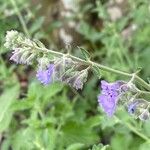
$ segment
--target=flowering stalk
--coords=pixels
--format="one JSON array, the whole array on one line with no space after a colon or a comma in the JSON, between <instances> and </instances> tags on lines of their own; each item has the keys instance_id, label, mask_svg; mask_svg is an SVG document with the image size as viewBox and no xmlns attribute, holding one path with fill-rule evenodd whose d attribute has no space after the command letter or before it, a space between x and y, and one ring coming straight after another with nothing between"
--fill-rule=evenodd
<instances>
[{"instance_id":1,"label":"flowering stalk","mask_svg":"<svg viewBox=\"0 0 150 150\"><path fill-rule=\"evenodd\" d=\"M99 68L101 70L112 73L126 77L131 78L133 77L133 75L135 76L134 80L137 82L147 90L150 91L150 85L137 75L135 75L131 73L131 74L129 73L114 69L111 68L103 65L101 64L99 64L90 60L84 60L75 56L74 56L70 54L66 54L56 51L45 48L43 48L33 45L29 45L28 43L24 43L23 41L22 45L23 44L30 47L35 49L41 52L46 53L50 53L59 57L67 56L67 57L79 62L84 64L88 66L95 66ZM141 91L141 93L150 95L150 93L145 91Z\"/></svg>"},{"instance_id":2,"label":"flowering stalk","mask_svg":"<svg viewBox=\"0 0 150 150\"><path fill-rule=\"evenodd\" d=\"M68 53L66 54L56 51L48 49L39 41L35 40L31 40L22 34L15 31L8 31L6 36L6 40L5 47L13 50L13 54L10 59L18 63L30 65L35 61L38 65L37 77L40 82L45 85L52 83L54 81L59 81L64 82L68 84L76 89L82 89L84 84L87 80L89 68L90 70L98 72L97 74L99 75L99 71L101 70L119 75L126 77L130 79L128 82L118 81L113 83L109 83L105 81L101 81L101 86L102 90L100 95L98 97L98 101L101 106L108 116L112 116L115 113L116 107L119 103L123 103L127 108L129 113L134 115L138 118L142 120L146 120L150 116L149 112L149 108L150 102L140 98L135 98L142 95L150 96L150 85L138 76L137 73L130 74L125 72L110 68L106 66L97 63L90 60L90 56L88 52L82 48L81 48L84 58L84 59L79 58ZM146 90L143 91L136 87L137 86L133 83L136 82Z\"/></svg>"}]
</instances>

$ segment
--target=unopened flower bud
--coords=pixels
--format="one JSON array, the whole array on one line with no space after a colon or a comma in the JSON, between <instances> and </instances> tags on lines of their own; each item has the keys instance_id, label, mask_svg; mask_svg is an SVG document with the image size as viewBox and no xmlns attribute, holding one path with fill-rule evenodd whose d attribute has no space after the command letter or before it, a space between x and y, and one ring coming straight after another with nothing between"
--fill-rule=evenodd
<instances>
[{"instance_id":1,"label":"unopened flower bud","mask_svg":"<svg viewBox=\"0 0 150 150\"><path fill-rule=\"evenodd\" d=\"M39 66L40 70L41 68L42 70L47 68L49 64L49 59L46 57L42 57L38 59Z\"/></svg>"},{"instance_id":2,"label":"unopened flower bud","mask_svg":"<svg viewBox=\"0 0 150 150\"><path fill-rule=\"evenodd\" d=\"M143 121L145 121L149 119L150 118L150 114L148 110L146 109L141 110L144 111L140 114L142 115L139 115L139 119Z\"/></svg>"},{"instance_id":3,"label":"unopened flower bud","mask_svg":"<svg viewBox=\"0 0 150 150\"><path fill-rule=\"evenodd\" d=\"M87 80L88 75L88 71L86 70L84 70L80 73L79 73L73 84L73 88L74 86L78 91L78 89L82 89L84 84Z\"/></svg>"},{"instance_id":4,"label":"unopened flower bud","mask_svg":"<svg viewBox=\"0 0 150 150\"><path fill-rule=\"evenodd\" d=\"M127 83L127 86L129 90L133 92L137 92L137 88L136 88L135 84L131 83L133 82L128 82L130 83Z\"/></svg>"},{"instance_id":5,"label":"unopened flower bud","mask_svg":"<svg viewBox=\"0 0 150 150\"><path fill-rule=\"evenodd\" d=\"M4 45L7 49L8 48L12 49L13 47L13 45L15 41L18 37L19 33L17 31L11 30L12 31L7 31L6 36L6 40Z\"/></svg>"},{"instance_id":6,"label":"unopened flower bud","mask_svg":"<svg viewBox=\"0 0 150 150\"><path fill-rule=\"evenodd\" d=\"M21 61L20 60L25 51L24 49L19 48L15 48L13 52L12 51L13 54L10 59L11 60L17 63L24 63Z\"/></svg>"},{"instance_id":7,"label":"unopened flower bud","mask_svg":"<svg viewBox=\"0 0 150 150\"><path fill-rule=\"evenodd\" d=\"M25 51L21 56L19 62L22 64L26 64L26 61L30 54L30 52L29 51Z\"/></svg>"},{"instance_id":8,"label":"unopened flower bud","mask_svg":"<svg viewBox=\"0 0 150 150\"><path fill-rule=\"evenodd\" d=\"M35 52L34 54L33 52L26 60L26 64L29 65L31 64L33 60L36 56Z\"/></svg>"}]
</instances>

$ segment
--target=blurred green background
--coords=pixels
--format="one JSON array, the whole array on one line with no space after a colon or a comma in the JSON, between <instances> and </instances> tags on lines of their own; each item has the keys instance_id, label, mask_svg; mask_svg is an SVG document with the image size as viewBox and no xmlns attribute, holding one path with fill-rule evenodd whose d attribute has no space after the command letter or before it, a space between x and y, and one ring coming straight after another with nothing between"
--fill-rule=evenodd
<instances>
[{"instance_id":1,"label":"blurred green background","mask_svg":"<svg viewBox=\"0 0 150 150\"><path fill-rule=\"evenodd\" d=\"M98 107L97 96L100 92L99 79L91 73L87 82L82 91L77 91L61 83L57 83L44 87L38 82L35 76L35 66L31 66L17 65L8 60L12 52L3 47L4 44L6 31L14 29L24 33L32 38L40 40L49 48L60 51L65 52L65 47L71 46L71 53L75 55L80 56L79 50L75 47L81 46L87 49L91 54L92 60L103 64L113 68L129 72L135 72L140 66L142 69L140 76L147 81L150 74L149 64L150 64L150 0L55 0L0 0L0 150L108 150L150 150L150 121L144 122L131 118L123 108L118 108L115 118L107 118L100 108ZM124 78L106 72L102 72L102 79L113 81Z\"/></svg>"}]
</instances>

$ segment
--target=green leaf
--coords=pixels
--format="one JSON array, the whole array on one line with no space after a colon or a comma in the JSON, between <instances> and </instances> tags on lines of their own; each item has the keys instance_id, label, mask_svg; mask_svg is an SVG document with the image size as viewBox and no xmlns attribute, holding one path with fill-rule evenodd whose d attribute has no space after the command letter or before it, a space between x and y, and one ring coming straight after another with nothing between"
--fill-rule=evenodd
<instances>
[{"instance_id":1,"label":"green leaf","mask_svg":"<svg viewBox=\"0 0 150 150\"><path fill-rule=\"evenodd\" d=\"M14 100L18 97L19 93L19 89L18 85L16 86L15 86L9 89L5 89L7 90L1 95L0 100L0 132L3 128L4 130L7 123L8 124L9 122L10 117L9 119L10 116L11 118L11 113L8 111L11 109L9 109ZM9 115L7 114L10 113ZM5 120L5 124L4 122Z\"/></svg>"},{"instance_id":2,"label":"green leaf","mask_svg":"<svg viewBox=\"0 0 150 150\"><path fill-rule=\"evenodd\" d=\"M92 128L96 126L100 126L101 122L101 121L103 117L99 115L91 117L88 119L87 118L86 124L90 127Z\"/></svg>"},{"instance_id":3,"label":"green leaf","mask_svg":"<svg viewBox=\"0 0 150 150\"><path fill-rule=\"evenodd\" d=\"M127 150L131 148L129 148L131 143L132 143L132 135L130 134L124 134L126 135L122 134L115 134L112 138L111 143L112 149L117 150Z\"/></svg>"},{"instance_id":4,"label":"green leaf","mask_svg":"<svg viewBox=\"0 0 150 150\"><path fill-rule=\"evenodd\" d=\"M29 87L28 94L28 98L31 98L44 97L44 99L48 99L55 95L63 89L63 84L61 83L54 83L47 86L43 86L43 85L36 82L32 82Z\"/></svg>"},{"instance_id":5,"label":"green leaf","mask_svg":"<svg viewBox=\"0 0 150 150\"><path fill-rule=\"evenodd\" d=\"M26 128L28 129L21 129L14 133L12 137L12 149L17 150L22 150L20 149L25 150L36 148L36 145L33 143L37 142L35 141L34 130L30 128Z\"/></svg>"},{"instance_id":6,"label":"green leaf","mask_svg":"<svg viewBox=\"0 0 150 150\"><path fill-rule=\"evenodd\" d=\"M44 88L44 99L46 100L54 96L59 92L62 91L62 90L64 86L62 83L56 83L58 82L54 83Z\"/></svg>"},{"instance_id":7,"label":"green leaf","mask_svg":"<svg viewBox=\"0 0 150 150\"><path fill-rule=\"evenodd\" d=\"M69 121L71 122L67 122L63 128L64 137L63 138L65 144L68 145L72 143L72 144L75 143L82 143L88 145L92 144L92 143L97 141L98 140L98 136L97 135L90 126L86 125L86 122L85 124L73 122Z\"/></svg>"},{"instance_id":8,"label":"green leaf","mask_svg":"<svg viewBox=\"0 0 150 150\"><path fill-rule=\"evenodd\" d=\"M74 144L70 144L72 145L68 146L67 150L81 150L82 147L83 149L84 145L83 143L76 143Z\"/></svg>"},{"instance_id":9,"label":"green leaf","mask_svg":"<svg viewBox=\"0 0 150 150\"><path fill-rule=\"evenodd\" d=\"M149 150L150 149L150 145L147 141L147 144L146 142L142 144L141 144L139 148L139 150Z\"/></svg>"},{"instance_id":10,"label":"green leaf","mask_svg":"<svg viewBox=\"0 0 150 150\"><path fill-rule=\"evenodd\" d=\"M89 52L83 48L81 47L77 47L80 49L85 60L89 60L90 58L91 57Z\"/></svg>"},{"instance_id":11,"label":"green leaf","mask_svg":"<svg viewBox=\"0 0 150 150\"><path fill-rule=\"evenodd\" d=\"M7 111L7 112L3 118L0 124L0 133L1 133L7 129L8 128L12 118L12 111Z\"/></svg>"},{"instance_id":12,"label":"green leaf","mask_svg":"<svg viewBox=\"0 0 150 150\"><path fill-rule=\"evenodd\" d=\"M85 21L81 21L80 24L79 28L77 30L80 34L84 36L84 38L88 40L93 43L100 41L102 38L102 33L98 31L97 30L97 29L90 25L86 22Z\"/></svg>"},{"instance_id":13,"label":"green leaf","mask_svg":"<svg viewBox=\"0 0 150 150\"><path fill-rule=\"evenodd\" d=\"M11 107L12 110L15 111L21 111L32 108L33 104L34 106L34 101L29 99L25 99L18 101L14 102L12 106Z\"/></svg>"},{"instance_id":14,"label":"green leaf","mask_svg":"<svg viewBox=\"0 0 150 150\"><path fill-rule=\"evenodd\" d=\"M44 16L40 17L34 21L30 29L29 28L30 33L34 33L41 28L41 27L44 22L44 17L42 17Z\"/></svg>"}]
</instances>

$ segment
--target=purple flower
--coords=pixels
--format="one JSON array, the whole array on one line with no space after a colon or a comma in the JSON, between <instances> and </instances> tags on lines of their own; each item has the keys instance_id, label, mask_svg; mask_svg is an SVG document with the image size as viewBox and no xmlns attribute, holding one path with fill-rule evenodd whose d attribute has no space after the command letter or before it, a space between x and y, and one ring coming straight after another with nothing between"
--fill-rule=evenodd
<instances>
[{"instance_id":1,"label":"purple flower","mask_svg":"<svg viewBox=\"0 0 150 150\"><path fill-rule=\"evenodd\" d=\"M136 110L137 106L139 103L138 101L134 101L136 102L132 102L132 103L128 105L128 113L130 114L134 114Z\"/></svg>"},{"instance_id":2,"label":"purple flower","mask_svg":"<svg viewBox=\"0 0 150 150\"><path fill-rule=\"evenodd\" d=\"M40 69L38 70L36 75L39 81L45 85L46 85L52 82L52 77L54 70L54 64L50 64L48 68L45 70Z\"/></svg>"},{"instance_id":3,"label":"purple flower","mask_svg":"<svg viewBox=\"0 0 150 150\"><path fill-rule=\"evenodd\" d=\"M98 100L99 104L103 109L106 113L108 117L109 116L111 117L114 113L115 112L117 103L119 98L120 92L120 87L125 83L122 81L118 81L113 83L109 83L105 81L101 81L101 89L102 87L101 95L98 96Z\"/></svg>"}]
</instances>

